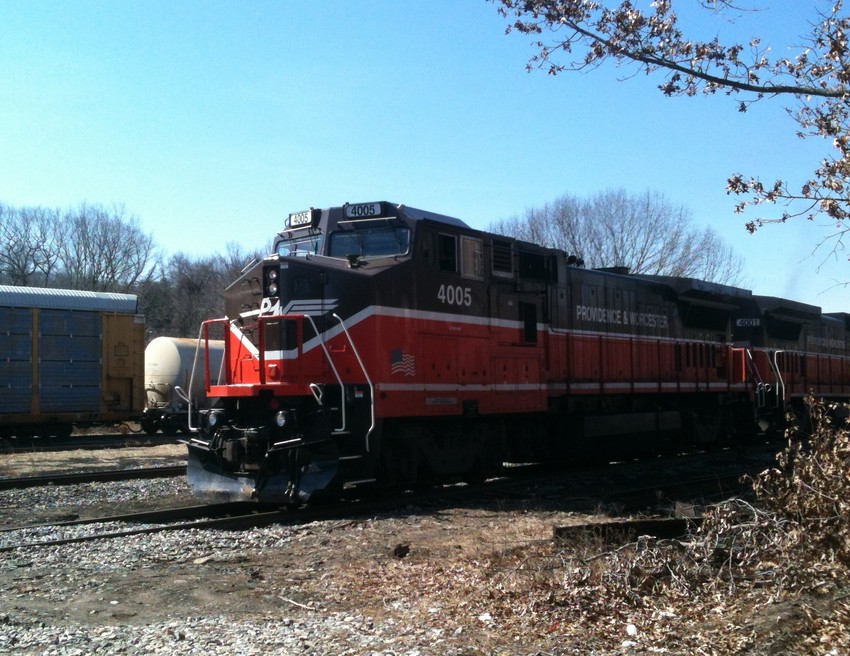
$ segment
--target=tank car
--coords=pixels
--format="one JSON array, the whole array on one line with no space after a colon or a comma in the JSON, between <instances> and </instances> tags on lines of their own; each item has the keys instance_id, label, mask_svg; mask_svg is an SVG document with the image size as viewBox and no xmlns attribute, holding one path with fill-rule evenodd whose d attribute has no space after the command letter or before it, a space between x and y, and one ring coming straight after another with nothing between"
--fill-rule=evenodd
<instances>
[{"instance_id":1,"label":"tank car","mask_svg":"<svg viewBox=\"0 0 850 656\"><path fill-rule=\"evenodd\" d=\"M178 338L161 336L151 340L145 350L145 365L144 372L146 404L141 420L141 428L150 435L160 431L164 433L188 433L190 424L189 411L190 406L197 410L205 408L206 400L203 373L206 362L213 373L220 370L225 342L213 340L203 344L192 338Z\"/></svg>"},{"instance_id":2,"label":"tank car","mask_svg":"<svg viewBox=\"0 0 850 656\"><path fill-rule=\"evenodd\" d=\"M136 295L7 286L0 286L0 437L68 436L74 427L102 423L119 423L140 416L144 405L143 368L144 318L137 314L137 299Z\"/></svg>"},{"instance_id":3,"label":"tank car","mask_svg":"<svg viewBox=\"0 0 850 656\"><path fill-rule=\"evenodd\" d=\"M299 504L314 495L375 482L398 487L432 479L481 478L509 461L598 459L692 443L711 444L742 438L779 422L786 408L808 391L846 399L850 393L847 316L825 316L814 306L756 296L749 290L692 279L629 275L619 271L589 270L564 252L472 229L459 219L388 202L369 202L291 213L271 255L247 269L225 292L226 317L204 322L201 341L224 340L221 381L207 365L203 374L207 396L214 400L188 441L190 482L198 493Z\"/></svg>"}]
</instances>

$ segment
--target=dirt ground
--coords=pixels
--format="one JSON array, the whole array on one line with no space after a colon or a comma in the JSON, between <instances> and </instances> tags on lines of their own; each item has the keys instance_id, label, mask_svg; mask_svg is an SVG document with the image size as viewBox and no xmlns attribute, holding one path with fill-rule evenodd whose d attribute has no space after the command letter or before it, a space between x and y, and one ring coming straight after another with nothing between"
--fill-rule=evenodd
<instances>
[{"instance_id":1,"label":"dirt ground","mask_svg":"<svg viewBox=\"0 0 850 656\"><path fill-rule=\"evenodd\" d=\"M153 467L177 464L186 460L186 446L181 443L157 446L133 446L117 449L76 449L63 451L37 450L23 448L0 451L0 477L11 478L55 473Z\"/></svg>"},{"instance_id":2,"label":"dirt ground","mask_svg":"<svg viewBox=\"0 0 850 656\"><path fill-rule=\"evenodd\" d=\"M92 575L88 564L57 579L48 573L52 566L32 562L25 553L0 554L0 592L13 603L3 611L24 615L47 624L142 625L189 616L271 617L302 621L334 615L365 619L376 626L397 626L400 634L422 642L422 653L439 653L427 644L428 636L441 635L441 648L465 654L657 653L678 654L849 654L846 626L850 625L850 589L845 581L825 581L821 593L797 593L748 587L740 594L718 593L694 600L671 591L661 595L629 591L616 595L625 572L596 570L623 546L588 539L565 547L552 542L552 527L610 519L585 496L566 497L531 488L524 496L407 508L385 515L244 532L161 534L130 546L114 544L106 553L114 565ZM179 457L182 446L107 453L0 454L0 475L22 475L37 468L97 462L101 466ZM56 594L43 594L50 579Z\"/></svg>"}]
</instances>

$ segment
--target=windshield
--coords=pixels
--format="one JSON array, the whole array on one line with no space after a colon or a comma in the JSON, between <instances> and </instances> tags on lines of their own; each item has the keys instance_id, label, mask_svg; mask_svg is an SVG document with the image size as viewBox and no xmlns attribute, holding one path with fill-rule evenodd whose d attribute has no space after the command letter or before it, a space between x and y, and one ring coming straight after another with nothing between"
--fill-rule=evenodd
<instances>
[{"instance_id":1,"label":"windshield","mask_svg":"<svg viewBox=\"0 0 850 656\"><path fill-rule=\"evenodd\" d=\"M339 231L332 233L329 238L329 256L334 257L346 257L350 256L373 257L403 255L408 252L410 241L410 231L408 227L401 226L375 228Z\"/></svg>"},{"instance_id":2,"label":"windshield","mask_svg":"<svg viewBox=\"0 0 850 656\"><path fill-rule=\"evenodd\" d=\"M295 237L295 238L283 240L277 243L276 250L277 254L281 256L304 256L317 254L320 252L322 241L322 235L318 233L310 235Z\"/></svg>"}]
</instances>

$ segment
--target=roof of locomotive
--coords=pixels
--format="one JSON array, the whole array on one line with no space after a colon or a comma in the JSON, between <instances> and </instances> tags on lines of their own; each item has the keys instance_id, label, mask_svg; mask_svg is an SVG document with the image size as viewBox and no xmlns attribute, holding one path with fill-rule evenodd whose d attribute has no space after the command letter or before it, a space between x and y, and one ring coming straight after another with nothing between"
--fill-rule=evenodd
<instances>
[{"instance_id":1,"label":"roof of locomotive","mask_svg":"<svg viewBox=\"0 0 850 656\"><path fill-rule=\"evenodd\" d=\"M751 290L693 278L660 275L638 274L632 274L638 278L650 280L668 285L679 295L685 297L692 295L696 296L705 295L714 295L738 298L752 298Z\"/></svg>"},{"instance_id":2,"label":"roof of locomotive","mask_svg":"<svg viewBox=\"0 0 850 656\"><path fill-rule=\"evenodd\" d=\"M0 307L10 307L67 310L98 311L129 313L135 313L137 309L137 296L130 294L111 293L74 290L40 288L0 285Z\"/></svg>"},{"instance_id":3,"label":"roof of locomotive","mask_svg":"<svg viewBox=\"0 0 850 656\"><path fill-rule=\"evenodd\" d=\"M776 317L791 321L808 321L821 316L821 309L820 307L792 300L775 297L757 295L755 297L762 311Z\"/></svg>"},{"instance_id":4,"label":"roof of locomotive","mask_svg":"<svg viewBox=\"0 0 850 656\"><path fill-rule=\"evenodd\" d=\"M403 205L395 205L399 211L404 213L405 216L417 220L429 220L446 224L461 228L472 229L469 225L462 220L454 217L407 206Z\"/></svg>"},{"instance_id":5,"label":"roof of locomotive","mask_svg":"<svg viewBox=\"0 0 850 656\"><path fill-rule=\"evenodd\" d=\"M833 320L840 321L844 322L847 328L850 329L850 313L842 312L832 312L828 313L824 313L823 316Z\"/></svg>"},{"instance_id":6,"label":"roof of locomotive","mask_svg":"<svg viewBox=\"0 0 850 656\"><path fill-rule=\"evenodd\" d=\"M380 219L403 218L414 221L428 220L464 229L473 230L468 224L458 218L386 201L365 203L351 203L320 209L312 208L308 210L293 213L288 216L284 230L277 234L281 236L300 230L328 229L344 223L353 224L363 223Z\"/></svg>"}]
</instances>

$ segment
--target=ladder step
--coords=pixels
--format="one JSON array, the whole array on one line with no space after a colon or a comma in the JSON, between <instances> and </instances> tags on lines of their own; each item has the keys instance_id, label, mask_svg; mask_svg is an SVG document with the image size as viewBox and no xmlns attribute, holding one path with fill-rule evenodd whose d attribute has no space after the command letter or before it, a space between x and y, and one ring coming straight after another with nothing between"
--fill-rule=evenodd
<instances>
[{"instance_id":1,"label":"ladder step","mask_svg":"<svg viewBox=\"0 0 850 656\"><path fill-rule=\"evenodd\" d=\"M377 479L373 478L365 479L345 482L343 485L343 489L349 489L363 484L372 483L376 482Z\"/></svg>"}]
</instances>

